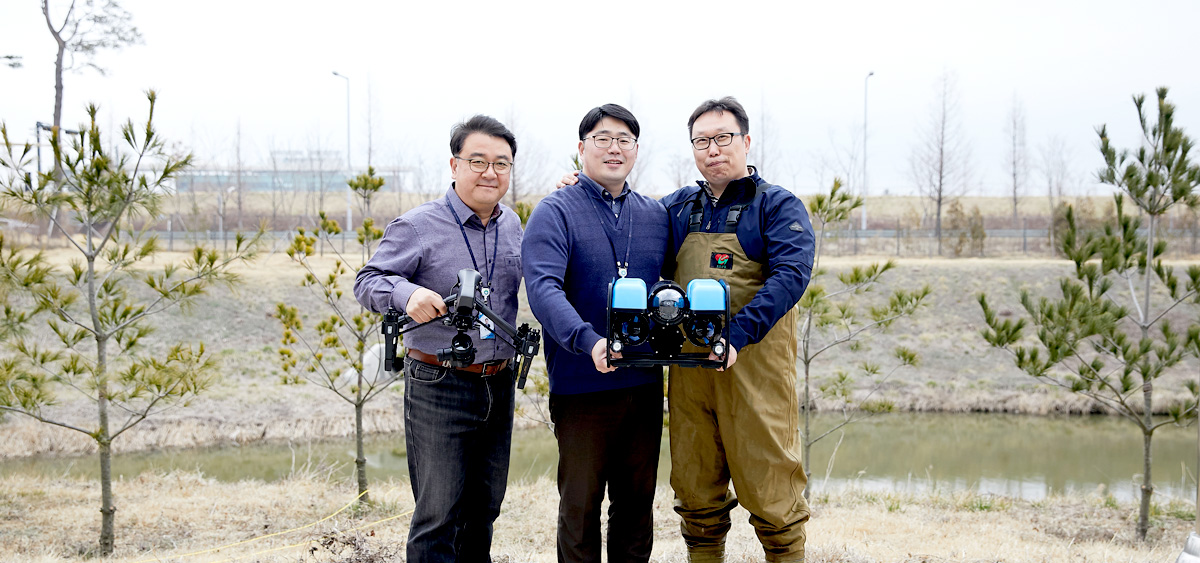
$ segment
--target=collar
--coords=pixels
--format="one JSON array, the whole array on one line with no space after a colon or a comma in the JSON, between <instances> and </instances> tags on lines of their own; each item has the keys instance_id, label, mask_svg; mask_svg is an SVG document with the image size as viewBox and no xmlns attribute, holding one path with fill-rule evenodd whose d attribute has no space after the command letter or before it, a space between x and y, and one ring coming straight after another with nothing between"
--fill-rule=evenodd
<instances>
[{"instance_id":1,"label":"collar","mask_svg":"<svg viewBox=\"0 0 1200 563\"><path fill-rule=\"evenodd\" d=\"M474 217L477 223L482 224L473 210L463 202L455 190L455 184L453 181L447 192L446 198L450 203L462 224L465 226ZM489 222L496 220L502 213L501 207L498 202L489 218Z\"/></svg>"},{"instance_id":2,"label":"collar","mask_svg":"<svg viewBox=\"0 0 1200 563\"><path fill-rule=\"evenodd\" d=\"M581 181L578 183L590 192L594 196L599 198L604 201L617 200L624 198L631 192L628 182L625 183L620 194L614 198L605 188L581 172L578 177Z\"/></svg>"},{"instance_id":3,"label":"collar","mask_svg":"<svg viewBox=\"0 0 1200 563\"><path fill-rule=\"evenodd\" d=\"M747 192L754 193L758 184L762 181L755 167L748 165L748 175L744 177L730 182L726 187L722 194L721 200L728 201L732 201L741 197L743 193ZM719 199L714 196L708 181L699 180L698 184L706 196L715 206Z\"/></svg>"}]
</instances>

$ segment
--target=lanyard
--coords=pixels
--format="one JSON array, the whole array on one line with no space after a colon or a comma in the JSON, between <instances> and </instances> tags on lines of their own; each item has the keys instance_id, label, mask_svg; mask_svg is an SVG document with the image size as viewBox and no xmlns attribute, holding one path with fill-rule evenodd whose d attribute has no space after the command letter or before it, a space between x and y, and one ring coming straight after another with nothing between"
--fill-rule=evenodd
<instances>
[{"instance_id":1,"label":"lanyard","mask_svg":"<svg viewBox=\"0 0 1200 563\"><path fill-rule=\"evenodd\" d=\"M585 193L585 195L591 203L594 211L609 242L612 249L617 268L617 272L620 278L624 278L628 275L629 257L632 237L633 225L631 217L632 213L632 207L628 205L628 201L622 206L622 210L627 213L626 226L628 230L628 236L625 254L625 259L623 264L618 255L616 248L611 235L604 224L604 216L596 205L594 198L591 193Z\"/></svg>"},{"instance_id":2,"label":"lanyard","mask_svg":"<svg viewBox=\"0 0 1200 563\"><path fill-rule=\"evenodd\" d=\"M477 272L484 273L479 268L474 255L472 247L462 222L453 207L448 194L446 195L446 204L453 216L460 230L469 253L474 268ZM490 264L490 269L487 273L486 286L481 290L485 303L488 299L491 292L491 286L494 275L494 271L496 263L496 255L498 247L499 227L495 229L493 255ZM486 252L486 235L487 225L484 225L484 231L482 239L484 246L482 254L485 262L485 269L489 268ZM497 221L491 221L493 224Z\"/></svg>"}]
</instances>

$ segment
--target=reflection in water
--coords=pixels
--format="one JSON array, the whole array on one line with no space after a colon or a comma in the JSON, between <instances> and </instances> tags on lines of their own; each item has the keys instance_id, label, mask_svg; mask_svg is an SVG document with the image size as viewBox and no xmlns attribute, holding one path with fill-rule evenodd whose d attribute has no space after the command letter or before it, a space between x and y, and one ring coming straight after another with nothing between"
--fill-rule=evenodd
<instances>
[{"instance_id":1,"label":"reflection in water","mask_svg":"<svg viewBox=\"0 0 1200 563\"><path fill-rule=\"evenodd\" d=\"M1103 491L1125 501L1137 498L1141 469L1141 435L1130 422L1114 417L1050 418L1004 415L886 414L845 428L845 435L826 478L826 470L840 434L832 434L813 447L813 490L837 491L847 487L896 492L959 491L966 490L1035 500L1054 493ZM331 440L302 444L281 444L182 450L118 455L113 460L113 473L128 478L144 471L196 470L219 480L259 479L275 480L301 469L331 472L352 479L354 447L352 440ZM1195 491L1190 477L1184 478L1184 468L1193 473L1197 446L1194 431L1166 425L1157 431L1154 439L1155 484L1162 501L1171 497L1191 500ZM557 452L553 435L543 427L516 432L509 481L530 481L555 475ZM406 478L407 468L402 436L374 436L367 441L367 455L371 479ZM0 475L16 472L95 477L98 471L95 457L46 458L0 461ZM668 442L664 432L658 482L668 483L669 467ZM833 425L834 418L819 415L814 424L814 435Z\"/></svg>"},{"instance_id":2,"label":"reflection in water","mask_svg":"<svg viewBox=\"0 0 1200 563\"><path fill-rule=\"evenodd\" d=\"M833 434L814 447L814 489L838 490L849 485L871 489L915 492L968 490L1035 500L1053 493L1091 493L1103 486L1105 493L1127 501L1138 497L1142 468L1142 436L1130 421L1116 417L1054 418L993 415L901 414L880 416L848 427L828 482L824 473L838 436ZM1156 431L1154 441L1154 480L1157 492L1167 497L1195 499L1191 477L1184 478L1184 466L1193 474L1196 457L1195 431L1168 425ZM813 434L830 425L817 423Z\"/></svg>"}]
</instances>

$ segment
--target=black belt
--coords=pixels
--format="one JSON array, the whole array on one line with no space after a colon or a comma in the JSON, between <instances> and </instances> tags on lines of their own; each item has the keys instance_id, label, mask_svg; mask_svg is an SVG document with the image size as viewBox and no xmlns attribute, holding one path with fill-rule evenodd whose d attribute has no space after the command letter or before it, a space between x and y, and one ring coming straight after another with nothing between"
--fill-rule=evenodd
<instances>
[{"instance_id":1,"label":"black belt","mask_svg":"<svg viewBox=\"0 0 1200 563\"><path fill-rule=\"evenodd\" d=\"M457 371L463 371L488 376L496 374L508 365L508 359L473 364L463 367L451 368ZM435 355L428 354L416 349L408 348L406 355L417 361L430 365L440 367L444 367Z\"/></svg>"}]
</instances>

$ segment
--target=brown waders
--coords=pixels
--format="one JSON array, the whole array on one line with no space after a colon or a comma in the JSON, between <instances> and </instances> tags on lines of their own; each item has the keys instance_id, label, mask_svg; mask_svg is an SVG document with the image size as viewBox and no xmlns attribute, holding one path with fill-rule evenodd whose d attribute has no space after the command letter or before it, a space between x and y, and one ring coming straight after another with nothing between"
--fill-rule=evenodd
<instances>
[{"instance_id":1,"label":"brown waders","mask_svg":"<svg viewBox=\"0 0 1200 563\"><path fill-rule=\"evenodd\" d=\"M725 538L731 526L730 511L740 502L751 514L750 520L770 562L804 561L805 525L811 512L802 494L806 484L798 443L798 397L795 389L796 337L797 312L789 311L760 342L737 351L736 365L722 372L710 369L671 367L669 374L670 443L672 464L671 483L676 495L675 510L682 518L681 528L691 561L723 561ZM747 305L766 280L765 266L748 258L734 233L689 232L678 253L675 280L684 288L692 278L724 278L730 289L731 315ZM729 488L731 478L736 491L736 498Z\"/></svg>"}]
</instances>

